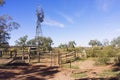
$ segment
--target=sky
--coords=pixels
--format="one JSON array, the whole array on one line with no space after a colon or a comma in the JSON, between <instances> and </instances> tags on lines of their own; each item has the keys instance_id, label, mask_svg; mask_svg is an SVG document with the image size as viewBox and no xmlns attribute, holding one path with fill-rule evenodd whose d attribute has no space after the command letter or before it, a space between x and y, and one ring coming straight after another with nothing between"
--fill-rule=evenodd
<instances>
[{"instance_id":1,"label":"sky","mask_svg":"<svg viewBox=\"0 0 120 80\"><path fill-rule=\"evenodd\" d=\"M79 46L88 46L88 42L91 40L96 39L102 42L103 41L106 39L107 39L110 41L114 38L118 37L120 33L120 4L119 6L120 0L5 0L6 4L2 7L0 7L0 16L3 16L1 15L6 14L12 17L14 21L20 24L20 28L11 32L11 38L9 41L10 45L14 45L16 40L21 37L25 35L28 35L28 39L31 39L35 37L36 21L37 21L36 12L37 7L39 6L43 9L45 18L44 17L44 22L41 23L42 30L43 36L47 37L51 37L53 41L54 45L52 46L57 46L62 43L65 44L66 44L70 41L75 41L78 47Z\"/></svg>"}]
</instances>

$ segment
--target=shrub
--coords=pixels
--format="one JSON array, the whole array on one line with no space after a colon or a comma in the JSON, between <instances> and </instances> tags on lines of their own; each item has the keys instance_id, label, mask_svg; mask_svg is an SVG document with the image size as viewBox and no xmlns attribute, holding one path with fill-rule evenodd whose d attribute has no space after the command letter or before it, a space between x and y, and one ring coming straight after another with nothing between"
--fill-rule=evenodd
<instances>
[{"instance_id":1,"label":"shrub","mask_svg":"<svg viewBox=\"0 0 120 80\"><path fill-rule=\"evenodd\" d=\"M114 62L115 60L115 64L120 65L120 54L116 56Z\"/></svg>"},{"instance_id":2,"label":"shrub","mask_svg":"<svg viewBox=\"0 0 120 80\"><path fill-rule=\"evenodd\" d=\"M100 57L96 60L96 64L99 65L104 65L109 63L110 59L109 57Z\"/></svg>"}]
</instances>

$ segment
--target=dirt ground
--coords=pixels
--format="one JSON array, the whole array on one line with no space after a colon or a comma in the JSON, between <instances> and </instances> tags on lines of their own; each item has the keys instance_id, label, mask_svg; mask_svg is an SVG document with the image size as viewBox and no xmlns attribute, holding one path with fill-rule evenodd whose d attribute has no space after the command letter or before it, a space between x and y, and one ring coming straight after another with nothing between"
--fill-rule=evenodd
<instances>
[{"instance_id":1,"label":"dirt ground","mask_svg":"<svg viewBox=\"0 0 120 80\"><path fill-rule=\"evenodd\" d=\"M50 64L40 63L31 64L23 63L11 64L3 66L0 67L0 80L76 80L74 79L76 78L72 78L70 75L73 73L84 72L88 74L86 75L90 75L87 77L92 78L97 77L94 75L102 72L102 71L106 70L110 70L114 67L112 65L102 66L96 66L93 64L96 62L90 59L89 60L73 62L72 65L75 65L79 67L79 69L62 68L61 68L58 66L50 66ZM90 79L75 79L77 80L88 80ZM3 59L1 60L0 61L1 62L7 61ZM96 80L104 80L102 79L93 79Z\"/></svg>"}]
</instances>

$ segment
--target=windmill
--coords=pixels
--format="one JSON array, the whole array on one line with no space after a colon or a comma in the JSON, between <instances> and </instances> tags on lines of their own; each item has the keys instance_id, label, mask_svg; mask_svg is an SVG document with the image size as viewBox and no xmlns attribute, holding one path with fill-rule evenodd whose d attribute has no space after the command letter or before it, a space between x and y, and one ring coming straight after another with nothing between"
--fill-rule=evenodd
<instances>
[{"instance_id":1,"label":"windmill","mask_svg":"<svg viewBox=\"0 0 120 80\"><path fill-rule=\"evenodd\" d=\"M36 11L37 20L36 25L36 33L35 37L37 50L38 58L38 62L40 62L40 54L38 48L39 50L39 44L40 46L41 42L39 38L41 38L39 37L43 35L42 34L41 23L43 22L44 18L44 13L41 7L39 5Z\"/></svg>"},{"instance_id":2,"label":"windmill","mask_svg":"<svg viewBox=\"0 0 120 80\"><path fill-rule=\"evenodd\" d=\"M44 20L44 13L41 7L39 5L36 11L37 20L36 25L36 33L35 38L36 42L36 46L40 46L38 45L42 43L40 41L39 38L41 35L42 37L42 33L41 24Z\"/></svg>"}]
</instances>

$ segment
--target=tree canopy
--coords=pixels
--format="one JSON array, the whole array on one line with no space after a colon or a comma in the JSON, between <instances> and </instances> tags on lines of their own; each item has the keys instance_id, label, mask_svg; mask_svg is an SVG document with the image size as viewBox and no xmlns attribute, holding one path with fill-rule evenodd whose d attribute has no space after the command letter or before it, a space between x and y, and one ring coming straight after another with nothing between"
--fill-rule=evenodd
<instances>
[{"instance_id":1,"label":"tree canopy","mask_svg":"<svg viewBox=\"0 0 120 80\"><path fill-rule=\"evenodd\" d=\"M52 40L50 37L39 37L39 42L41 42L37 45L44 51L46 51L46 50L50 51L52 48L53 41ZM35 38L32 39L27 42L28 47L29 46L36 46L36 42Z\"/></svg>"},{"instance_id":2,"label":"tree canopy","mask_svg":"<svg viewBox=\"0 0 120 80\"><path fill-rule=\"evenodd\" d=\"M69 41L68 46L70 48L75 48L76 43L74 42L76 41Z\"/></svg>"},{"instance_id":3,"label":"tree canopy","mask_svg":"<svg viewBox=\"0 0 120 80\"><path fill-rule=\"evenodd\" d=\"M2 5L6 2L4 0L0 0L0 5Z\"/></svg>"},{"instance_id":4,"label":"tree canopy","mask_svg":"<svg viewBox=\"0 0 120 80\"><path fill-rule=\"evenodd\" d=\"M120 47L120 36L116 37L118 38L114 38L111 42L111 45L115 46Z\"/></svg>"},{"instance_id":5,"label":"tree canopy","mask_svg":"<svg viewBox=\"0 0 120 80\"><path fill-rule=\"evenodd\" d=\"M26 35L22 37L21 37L17 40L15 42L17 46L26 46L27 44L27 40L28 36Z\"/></svg>"},{"instance_id":6,"label":"tree canopy","mask_svg":"<svg viewBox=\"0 0 120 80\"><path fill-rule=\"evenodd\" d=\"M66 44L60 44L58 47L62 49L68 48L68 45Z\"/></svg>"},{"instance_id":7,"label":"tree canopy","mask_svg":"<svg viewBox=\"0 0 120 80\"><path fill-rule=\"evenodd\" d=\"M102 46L102 43L100 41L96 40L90 40L88 44L92 46L92 47L95 46Z\"/></svg>"},{"instance_id":8,"label":"tree canopy","mask_svg":"<svg viewBox=\"0 0 120 80\"><path fill-rule=\"evenodd\" d=\"M14 22L12 18L10 16L6 15L2 15L1 17L0 15L0 46L2 46L6 44L8 44L8 40L10 39L10 31L15 30L13 29L18 29L20 26L18 23Z\"/></svg>"}]
</instances>

